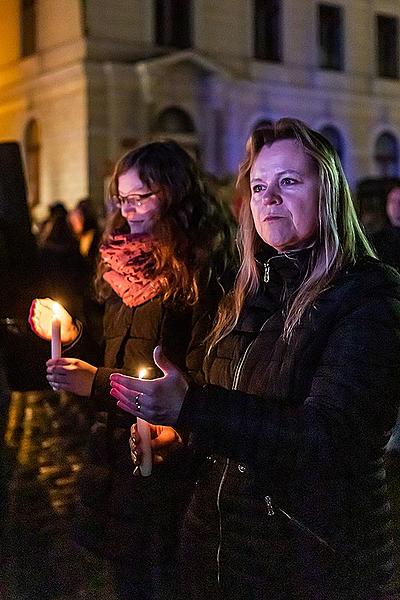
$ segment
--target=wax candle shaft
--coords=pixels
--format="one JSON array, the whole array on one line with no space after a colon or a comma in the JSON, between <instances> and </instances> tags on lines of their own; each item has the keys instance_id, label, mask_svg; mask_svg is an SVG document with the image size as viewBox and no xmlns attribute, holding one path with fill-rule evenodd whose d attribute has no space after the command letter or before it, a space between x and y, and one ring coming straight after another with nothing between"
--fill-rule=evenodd
<instances>
[{"instance_id":1,"label":"wax candle shaft","mask_svg":"<svg viewBox=\"0 0 400 600\"><path fill-rule=\"evenodd\" d=\"M137 427L140 438L140 444L142 451L142 460L140 466L140 471L142 476L147 476L151 475L152 469L152 460L151 437L150 426L146 421L138 417L137 420Z\"/></svg>"},{"instance_id":2,"label":"wax candle shaft","mask_svg":"<svg viewBox=\"0 0 400 600\"><path fill-rule=\"evenodd\" d=\"M52 326L51 349L51 355L52 359L61 358L61 333L60 335L61 325L60 321L57 317L53 317L52 322Z\"/></svg>"}]
</instances>

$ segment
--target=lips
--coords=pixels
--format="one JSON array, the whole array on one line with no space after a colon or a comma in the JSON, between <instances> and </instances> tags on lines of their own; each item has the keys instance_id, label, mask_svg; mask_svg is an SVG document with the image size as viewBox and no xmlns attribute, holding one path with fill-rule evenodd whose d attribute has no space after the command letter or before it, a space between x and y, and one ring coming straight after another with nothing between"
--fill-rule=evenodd
<instances>
[{"instance_id":1,"label":"lips","mask_svg":"<svg viewBox=\"0 0 400 600\"><path fill-rule=\"evenodd\" d=\"M266 221L271 221L278 220L284 218L283 216L279 215L266 215L263 220Z\"/></svg>"}]
</instances>

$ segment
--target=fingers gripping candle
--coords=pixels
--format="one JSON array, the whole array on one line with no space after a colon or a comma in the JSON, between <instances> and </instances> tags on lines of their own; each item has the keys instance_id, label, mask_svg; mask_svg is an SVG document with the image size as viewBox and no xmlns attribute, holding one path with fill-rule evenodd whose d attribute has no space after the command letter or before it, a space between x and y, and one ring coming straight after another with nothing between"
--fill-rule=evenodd
<instances>
[{"instance_id":1,"label":"fingers gripping candle","mask_svg":"<svg viewBox=\"0 0 400 600\"><path fill-rule=\"evenodd\" d=\"M152 469L152 460L151 437L151 433L149 424L146 421L139 417L137 417L137 427L141 442L142 456L142 460L140 466L140 471L142 476L147 476L151 475ZM139 378L143 380L148 369L142 368L139 372Z\"/></svg>"},{"instance_id":2,"label":"fingers gripping candle","mask_svg":"<svg viewBox=\"0 0 400 600\"><path fill-rule=\"evenodd\" d=\"M51 326L51 359L61 358L61 332L60 309L60 305L55 301L52 306L53 316Z\"/></svg>"}]
</instances>

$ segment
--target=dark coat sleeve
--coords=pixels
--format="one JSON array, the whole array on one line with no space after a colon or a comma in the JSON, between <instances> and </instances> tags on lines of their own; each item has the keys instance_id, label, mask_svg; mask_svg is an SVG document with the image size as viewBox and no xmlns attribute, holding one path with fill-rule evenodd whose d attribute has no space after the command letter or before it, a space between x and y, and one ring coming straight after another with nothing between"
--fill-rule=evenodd
<instances>
[{"instance_id":1,"label":"dark coat sleeve","mask_svg":"<svg viewBox=\"0 0 400 600\"><path fill-rule=\"evenodd\" d=\"M62 355L68 357L79 358L95 366L101 363L103 356L103 349L101 346L90 334L87 327L78 320L77 319L76 324L78 328L78 336L76 340L70 344L63 345L62 350Z\"/></svg>"},{"instance_id":2,"label":"dark coat sleeve","mask_svg":"<svg viewBox=\"0 0 400 600\"><path fill-rule=\"evenodd\" d=\"M115 369L103 367L98 367L92 386L91 399L95 403L98 410L105 410L109 408L113 408L116 402L114 398L110 396L110 383L109 378L112 373L120 373L128 375L130 374L127 370L121 369Z\"/></svg>"},{"instance_id":3,"label":"dark coat sleeve","mask_svg":"<svg viewBox=\"0 0 400 600\"><path fill-rule=\"evenodd\" d=\"M299 452L319 455L322 463L321 452L327 454L350 440L356 452L365 452L374 437L380 437L383 431L393 426L399 398L400 382L400 301L393 299L370 299L344 314L329 337L314 372L308 397L300 406L293 407L289 399L279 404L260 397L211 385L191 387L185 399L177 427L193 432L212 451L259 466L275 467L281 462L295 466ZM325 464L329 464L325 455Z\"/></svg>"}]
</instances>

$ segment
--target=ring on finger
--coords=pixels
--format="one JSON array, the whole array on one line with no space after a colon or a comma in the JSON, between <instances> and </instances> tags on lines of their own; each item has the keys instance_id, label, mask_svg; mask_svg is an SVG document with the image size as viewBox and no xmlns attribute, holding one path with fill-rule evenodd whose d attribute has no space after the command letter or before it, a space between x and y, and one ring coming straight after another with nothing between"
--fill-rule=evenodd
<instances>
[{"instance_id":1,"label":"ring on finger","mask_svg":"<svg viewBox=\"0 0 400 600\"><path fill-rule=\"evenodd\" d=\"M141 405L139 401L140 399L141 394L139 392L135 397L134 401L136 406L136 408L139 412L141 409Z\"/></svg>"}]
</instances>

